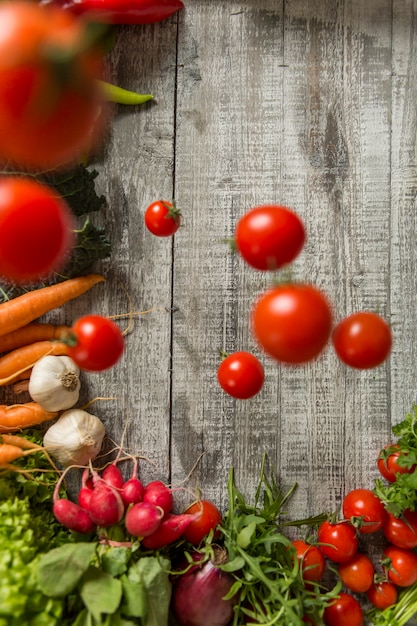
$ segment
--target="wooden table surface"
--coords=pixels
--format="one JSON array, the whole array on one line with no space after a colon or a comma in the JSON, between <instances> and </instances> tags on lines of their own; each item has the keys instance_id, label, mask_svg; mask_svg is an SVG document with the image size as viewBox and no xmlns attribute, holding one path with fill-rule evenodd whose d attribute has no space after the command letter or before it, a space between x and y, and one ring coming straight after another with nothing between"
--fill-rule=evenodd
<instances>
[{"instance_id":1,"label":"wooden table surface","mask_svg":"<svg viewBox=\"0 0 417 626\"><path fill-rule=\"evenodd\" d=\"M226 508L228 469L234 465L238 484L249 497L253 496L264 451L285 490L297 480L298 488L288 508L292 519L339 508L344 493L355 487L372 487L377 473L375 461L379 449L391 440L390 428L408 413L416 396L417 354L416 296L417 90L417 0L185 0L186 9L163 23L146 26L119 27L110 65L111 80L126 88L154 94L155 102L136 108L118 107L104 159L98 164L98 188L109 200L103 217L114 247L111 259L100 267L108 281L64 311L67 321L71 311L119 314L129 310L128 291L134 311L154 311L135 318L121 363L103 375L87 375L83 395L117 398L97 403L93 411L105 422L108 434L130 452L148 457L139 465L143 479L158 478L190 488L200 487L204 496ZM272 276L246 266L240 257L231 253L223 239L233 236L236 220L252 207L264 203L283 203L298 212L306 226L309 241L291 268L292 279L312 282L325 291L333 304L335 321L356 310L375 310L390 322L395 340L391 357L384 365L369 371L353 370L342 365L329 347L317 361L298 367L280 366L263 354L256 344L250 330L250 310L257 296L271 284ZM224 393L216 382L220 351L253 350L264 362L267 377L261 394L249 401L235 401ZM145 229L143 215L148 204L158 198L175 199L183 214L183 225L173 239L157 239ZM180 491L177 498L189 501L189 493Z\"/></svg>"}]
</instances>

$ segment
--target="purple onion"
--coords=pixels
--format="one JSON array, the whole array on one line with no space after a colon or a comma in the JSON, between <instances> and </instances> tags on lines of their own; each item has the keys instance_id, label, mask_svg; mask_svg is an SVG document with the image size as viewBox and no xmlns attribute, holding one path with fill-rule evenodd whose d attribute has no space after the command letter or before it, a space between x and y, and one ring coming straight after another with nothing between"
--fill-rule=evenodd
<instances>
[{"instance_id":1,"label":"purple onion","mask_svg":"<svg viewBox=\"0 0 417 626\"><path fill-rule=\"evenodd\" d=\"M180 626L227 626L233 617L233 608L237 600L236 596L228 600L222 599L229 593L234 581L231 575L223 571L212 561L207 561L200 565L195 565L178 579L174 581L172 601L173 610Z\"/></svg>"}]
</instances>

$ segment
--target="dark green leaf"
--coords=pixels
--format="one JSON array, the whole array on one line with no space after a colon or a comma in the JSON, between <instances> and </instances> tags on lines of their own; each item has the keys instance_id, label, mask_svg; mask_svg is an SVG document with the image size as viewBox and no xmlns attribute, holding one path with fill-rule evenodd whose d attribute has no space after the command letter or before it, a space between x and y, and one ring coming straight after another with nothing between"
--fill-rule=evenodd
<instances>
[{"instance_id":1,"label":"dark green leaf","mask_svg":"<svg viewBox=\"0 0 417 626\"><path fill-rule=\"evenodd\" d=\"M96 620L100 620L102 614L112 614L116 612L120 604L122 597L122 584L120 580L115 578L96 567L90 566L84 576L80 590L81 597L86 607L91 613Z\"/></svg>"},{"instance_id":2,"label":"dark green leaf","mask_svg":"<svg viewBox=\"0 0 417 626\"><path fill-rule=\"evenodd\" d=\"M131 549L124 547L109 547L104 553L100 555L102 570L113 576L118 576L125 573L128 568L128 563L131 556Z\"/></svg>"},{"instance_id":3,"label":"dark green leaf","mask_svg":"<svg viewBox=\"0 0 417 626\"><path fill-rule=\"evenodd\" d=\"M143 617L146 615L147 607L147 594L144 585L140 582L133 583L127 576L122 576L121 580L123 588L123 601L121 609L122 614L131 617Z\"/></svg>"},{"instance_id":4,"label":"dark green leaf","mask_svg":"<svg viewBox=\"0 0 417 626\"><path fill-rule=\"evenodd\" d=\"M57 171L51 172L37 176L38 179L53 187L68 203L75 216L79 216L102 209L106 203L105 197L97 195L95 187L95 180L98 175L97 171L88 169L81 164L74 169L68 172L61 172Z\"/></svg>"},{"instance_id":5,"label":"dark green leaf","mask_svg":"<svg viewBox=\"0 0 417 626\"><path fill-rule=\"evenodd\" d=\"M74 544L66 544L48 552L41 557L38 565L37 576L39 585L43 593L48 596L54 598L65 597L73 591L89 567L90 563L94 556L96 551L96 543L76 543Z\"/></svg>"}]
</instances>

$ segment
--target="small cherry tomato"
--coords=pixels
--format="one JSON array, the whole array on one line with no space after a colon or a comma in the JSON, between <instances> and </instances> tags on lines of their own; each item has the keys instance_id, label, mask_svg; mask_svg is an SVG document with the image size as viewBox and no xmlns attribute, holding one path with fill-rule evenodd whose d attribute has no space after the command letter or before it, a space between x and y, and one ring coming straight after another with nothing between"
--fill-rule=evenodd
<instances>
[{"instance_id":1,"label":"small cherry tomato","mask_svg":"<svg viewBox=\"0 0 417 626\"><path fill-rule=\"evenodd\" d=\"M349 561L356 553L358 546L358 540L356 530L348 523L344 522L332 523L325 521L320 526L318 530L318 536L319 548L326 557L332 561L338 563L344 563Z\"/></svg>"},{"instance_id":2,"label":"small cherry tomato","mask_svg":"<svg viewBox=\"0 0 417 626\"><path fill-rule=\"evenodd\" d=\"M378 531L381 528L386 516L385 509L381 501L371 490L365 489L355 489L348 493L345 497L342 504L343 516L356 526L361 534L367 534Z\"/></svg>"},{"instance_id":3,"label":"small cherry tomato","mask_svg":"<svg viewBox=\"0 0 417 626\"><path fill-rule=\"evenodd\" d=\"M406 474L413 473L417 466L405 467L398 463L399 458L406 456L401 453L399 444L392 444L385 447L380 453L377 460L378 469L381 474L387 481L392 483L396 481L397 474Z\"/></svg>"},{"instance_id":4,"label":"small cherry tomato","mask_svg":"<svg viewBox=\"0 0 417 626\"><path fill-rule=\"evenodd\" d=\"M185 513L192 514L201 513L200 517L193 521L188 525L184 534L185 538L194 546L198 546L203 539L209 534L211 530L215 530L220 523L222 518L220 511L212 502L205 500L199 500L186 509Z\"/></svg>"},{"instance_id":5,"label":"small cherry tomato","mask_svg":"<svg viewBox=\"0 0 417 626\"><path fill-rule=\"evenodd\" d=\"M389 581L400 587L408 587L414 584L417 580L417 556L412 550L400 548L396 546L388 546L384 551L383 567L387 574Z\"/></svg>"},{"instance_id":6,"label":"small cherry tomato","mask_svg":"<svg viewBox=\"0 0 417 626\"><path fill-rule=\"evenodd\" d=\"M289 364L301 364L316 358L324 348L330 336L332 323L332 313L326 297L315 287L305 284L283 284L267 291L259 297L252 311L252 326L255 337L265 352L278 361Z\"/></svg>"},{"instance_id":7,"label":"small cherry tomato","mask_svg":"<svg viewBox=\"0 0 417 626\"><path fill-rule=\"evenodd\" d=\"M362 626L364 619L363 612L358 600L349 594L341 592L337 598L325 609L323 617L326 626Z\"/></svg>"},{"instance_id":8,"label":"small cherry tomato","mask_svg":"<svg viewBox=\"0 0 417 626\"><path fill-rule=\"evenodd\" d=\"M336 327L333 332L332 339L334 348L338 357L346 364L351 367L359 369L367 369L376 367L385 361L390 353L392 345L392 337L391 330L386 321L374 313L370 312L359 312L351 315L341 321Z\"/></svg>"},{"instance_id":9,"label":"small cherry tomato","mask_svg":"<svg viewBox=\"0 0 417 626\"><path fill-rule=\"evenodd\" d=\"M254 268L260 270L275 270L294 260L302 249L305 241L305 231L303 223L296 213L286 207L278 205L266 205L253 208L244 215L237 223L235 234L236 246L243 259Z\"/></svg>"},{"instance_id":10,"label":"small cherry tomato","mask_svg":"<svg viewBox=\"0 0 417 626\"><path fill-rule=\"evenodd\" d=\"M410 549L417 547L417 511L413 511L405 510L400 519L388 512L382 528L383 533L387 540L394 545L401 548Z\"/></svg>"},{"instance_id":11,"label":"small cherry tomato","mask_svg":"<svg viewBox=\"0 0 417 626\"><path fill-rule=\"evenodd\" d=\"M370 588L373 583L375 571L373 564L369 557L362 553L356 553L349 562L339 564L338 569L339 576L346 587L356 593L366 592Z\"/></svg>"},{"instance_id":12,"label":"small cherry tomato","mask_svg":"<svg viewBox=\"0 0 417 626\"><path fill-rule=\"evenodd\" d=\"M68 336L63 338L69 345L69 355L80 368L89 371L100 371L105 370L115 365L122 355L124 350L124 338L121 330L112 320L98 315L88 315L78 319L72 327Z\"/></svg>"},{"instance_id":13,"label":"small cherry tomato","mask_svg":"<svg viewBox=\"0 0 417 626\"><path fill-rule=\"evenodd\" d=\"M223 359L218 368L217 375L219 383L223 390L231 396L238 399L248 399L259 393L263 386L264 382L264 369L262 364L255 356L247 352L241 351L232 354Z\"/></svg>"},{"instance_id":14,"label":"small cherry tomato","mask_svg":"<svg viewBox=\"0 0 417 626\"><path fill-rule=\"evenodd\" d=\"M366 596L373 606L381 610L383 610L396 603L398 598L398 590L394 584L386 581L383 581L372 585L366 592Z\"/></svg>"},{"instance_id":15,"label":"small cherry tomato","mask_svg":"<svg viewBox=\"0 0 417 626\"><path fill-rule=\"evenodd\" d=\"M299 561L302 573L303 580L308 582L319 581L323 576L325 569L325 559L322 553L317 546L312 545L302 540L294 540L292 543L296 551L296 555Z\"/></svg>"},{"instance_id":16,"label":"small cherry tomato","mask_svg":"<svg viewBox=\"0 0 417 626\"><path fill-rule=\"evenodd\" d=\"M176 207L174 202L170 202L163 200L158 200L149 205L145 212L145 224L149 231L156 236L161 237L167 237L172 235L179 229L181 222L181 211Z\"/></svg>"},{"instance_id":17,"label":"small cherry tomato","mask_svg":"<svg viewBox=\"0 0 417 626\"><path fill-rule=\"evenodd\" d=\"M47 278L55 271L62 270L74 241L74 221L67 203L49 187L28 178L9 176L4 176L0 181L0 275L8 281L16 283L27 283Z\"/></svg>"}]
</instances>

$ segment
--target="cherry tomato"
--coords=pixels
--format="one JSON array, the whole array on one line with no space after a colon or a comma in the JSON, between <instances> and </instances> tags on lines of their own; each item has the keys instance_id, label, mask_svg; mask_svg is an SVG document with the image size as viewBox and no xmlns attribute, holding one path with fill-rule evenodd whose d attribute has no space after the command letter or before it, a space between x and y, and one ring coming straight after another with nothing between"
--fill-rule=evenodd
<instances>
[{"instance_id":1,"label":"cherry tomato","mask_svg":"<svg viewBox=\"0 0 417 626\"><path fill-rule=\"evenodd\" d=\"M69 355L81 369L89 371L101 371L110 368L121 358L124 348L124 337L119 327L111 320L101 316L95 315L88 315L78 319L72 327L68 342L70 344Z\"/></svg>"},{"instance_id":2,"label":"cherry tomato","mask_svg":"<svg viewBox=\"0 0 417 626\"><path fill-rule=\"evenodd\" d=\"M253 208L244 215L237 223L235 234L236 246L243 259L254 268L260 270L275 270L294 260L302 249L305 241L305 231L303 223L296 213L286 207L278 205L266 205Z\"/></svg>"},{"instance_id":3,"label":"cherry tomato","mask_svg":"<svg viewBox=\"0 0 417 626\"><path fill-rule=\"evenodd\" d=\"M62 269L74 241L74 221L67 203L48 187L31 179L4 175L0 180L0 273L6 280L17 283L26 283L47 278L54 272Z\"/></svg>"},{"instance_id":4,"label":"cherry tomato","mask_svg":"<svg viewBox=\"0 0 417 626\"><path fill-rule=\"evenodd\" d=\"M385 447L380 453L377 462L378 469L381 474L387 481L392 483L396 481L397 474L406 474L413 473L417 466L414 465L408 468L403 466L398 463L398 459L404 455L401 452L398 444L392 444Z\"/></svg>"},{"instance_id":5,"label":"cherry tomato","mask_svg":"<svg viewBox=\"0 0 417 626\"><path fill-rule=\"evenodd\" d=\"M264 369L262 364L255 356L248 352L240 351L227 356L220 364L218 368L217 375L219 383L223 390L234 398L241 399L248 399L254 396L262 389L264 382Z\"/></svg>"},{"instance_id":6,"label":"cherry tomato","mask_svg":"<svg viewBox=\"0 0 417 626\"><path fill-rule=\"evenodd\" d=\"M336 327L333 332L332 339L335 351L339 358L346 364L351 367L361 369L375 368L386 360L390 353L392 345L392 336L390 328L386 321L374 313L370 312L359 312L351 315L341 321Z\"/></svg>"},{"instance_id":7,"label":"cherry tomato","mask_svg":"<svg viewBox=\"0 0 417 626\"><path fill-rule=\"evenodd\" d=\"M149 205L145 212L145 225L151 233L159 237L167 237L172 235L179 229L181 222L181 211L174 205L176 204L163 200L158 200Z\"/></svg>"},{"instance_id":8,"label":"cherry tomato","mask_svg":"<svg viewBox=\"0 0 417 626\"><path fill-rule=\"evenodd\" d=\"M321 545L319 547L323 554L332 561L338 563L344 563L349 561L356 553L358 546L358 541L356 532L353 526L345 522L340 522L333 524L328 521L324 521L320 526L318 530L318 540Z\"/></svg>"},{"instance_id":9,"label":"cherry tomato","mask_svg":"<svg viewBox=\"0 0 417 626\"><path fill-rule=\"evenodd\" d=\"M0 3L0 160L31 169L46 169L56 167L80 157L81 152L90 147L100 108L100 96L97 82L100 56L96 48L85 50L85 27L80 19L57 7L44 7L33 1L6 1Z\"/></svg>"},{"instance_id":10,"label":"cherry tomato","mask_svg":"<svg viewBox=\"0 0 417 626\"><path fill-rule=\"evenodd\" d=\"M375 571L373 564L369 557L362 553L356 553L348 562L339 564L338 569L339 576L346 587L356 593L366 592L373 583Z\"/></svg>"},{"instance_id":11,"label":"cherry tomato","mask_svg":"<svg viewBox=\"0 0 417 626\"><path fill-rule=\"evenodd\" d=\"M296 555L299 561L302 571L303 580L308 582L319 581L323 576L325 569L325 559L322 553L317 546L312 545L302 540L294 540L292 543L296 551Z\"/></svg>"},{"instance_id":12,"label":"cherry tomato","mask_svg":"<svg viewBox=\"0 0 417 626\"><path fill-rule=\"evenodd\" d=\"M388 512L382 528L384 536L388 539L389 542L400 548L412 549L417 547L417 512L412 512L407 510L402 513L402 518L398 518Z\"/></svg>"},{"instance_id":13,"label":"cherry tomato","mask_svg":"<svg viewBox=\"0 0 417 626\"><path fill-rule=\"evenodd\" d=\"M345 497L342 504L343 516L347 519L351 520L354 525L358 524L358 529L361 534L366 534L375 532L381 528L386 516L386 513L383 505L379 498L370 490L366 489L355 489L348 493Z\"/></svg>"},{"instance_id":14,"label":"cherry tomato","mask_svg":"<svg viewBox=\"0 0 417 626\"><path fill-rule=\"evenodd\" d=\"M341 592L337 598L325 609L323 617L326 626L362 626L364 619L363 612L358 600L349 594Z\"/></svg>"},{"instance_id":15,"label":"cherry tomato","mask_svg":"<svg viewBox=\"0 0 417 626\"><path fill-rule=\"evenodd\" d=\"M379 583L372 584L370 588L366 591L366 595L369 601L378 609L383 610L396 603L398 598L398 592L396 586L392 583L383 581Z\"/></svg>"},{"instance_id":16,"label":"cherry tomato","mask_svg":"<svg viewBox=\"0 0 417 626\"><path fill-rule=\"evenodd\" d=\"M220 511L212 502L205 500L199 500L187 508L185 512L189 514L201 513L200 517L190 523L185 531L184 535L187 540L195 546L198 546L205 537L220 524L222 517Z\"/></svg>"},{"instance_id":17,"label":"cherry tomato","mask_svg":"<svg viewBox=\"0 0 417 626\"><path fill-rule=\"evenodd\" d=\"M330 307L326 297L314 287L306 284L288 284L278 286L267 291L256 302L252 312L252 323L254 335L262 348L272 357L277 360L289 364L301 364L316 358L324 348L330 336L332 323L332 316Z\"/></svg>"},{"instance_id":18,"label":"cherry tomato","mask_svg":"<svg viewBox=\"0 0 417 626\"><path fill-rule=\"evenodd\" d=\"M417 556L413 551L395 546L388 546L384 551L384 556L383 565L384 569L387 573L389 581L400 587L407 587L413 585L417 580Z\"/></svg>"}]
</instances>

